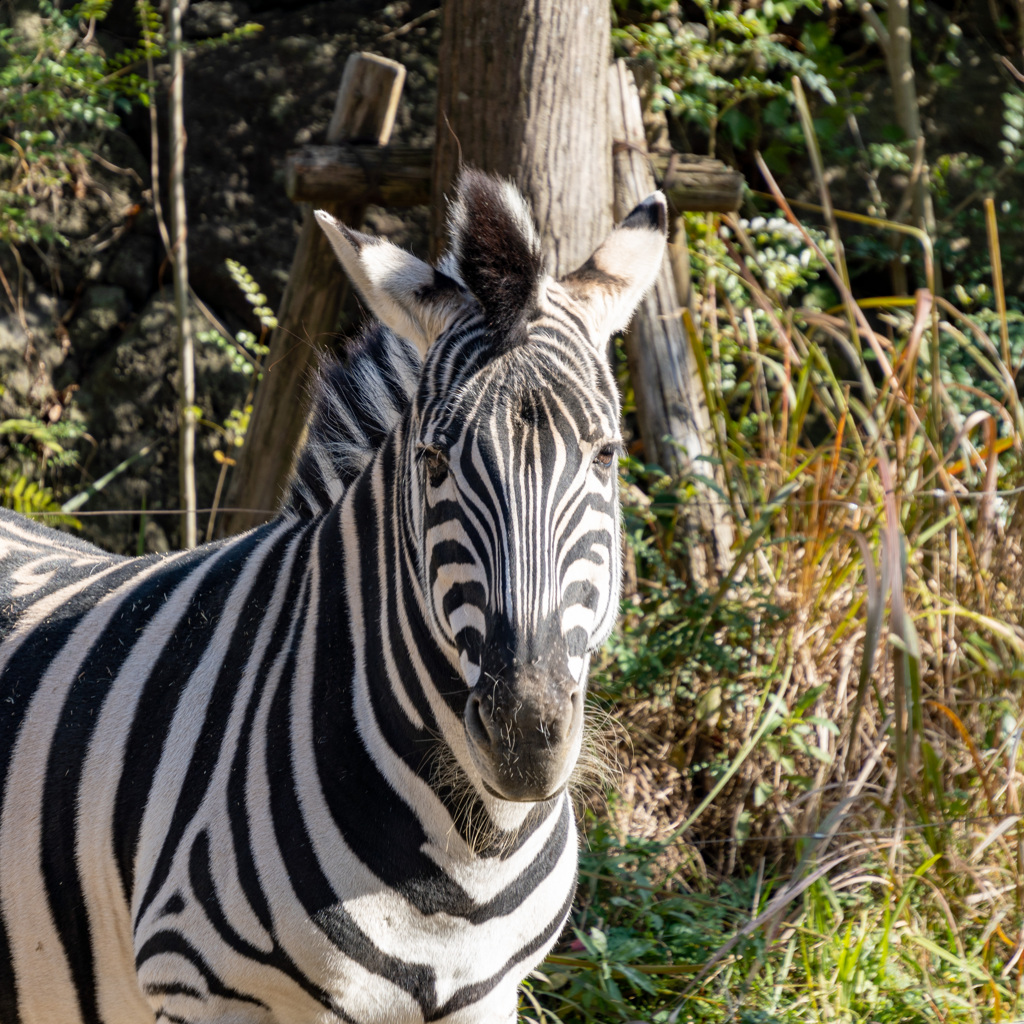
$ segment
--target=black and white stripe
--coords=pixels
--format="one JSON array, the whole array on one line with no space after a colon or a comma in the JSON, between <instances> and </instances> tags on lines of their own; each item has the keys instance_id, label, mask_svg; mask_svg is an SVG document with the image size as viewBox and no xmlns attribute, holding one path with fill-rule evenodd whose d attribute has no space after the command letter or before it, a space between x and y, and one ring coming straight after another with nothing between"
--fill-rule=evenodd
<instances>
[{"instance_id":1,"label":"black and white stripe","mask_svg":"<svg viewBox=\"0 0 1024 1024\"><path fill-rule=\"evenodd\" d=\"M544 274L528 209L510 185L467 172L455 209L453 254L436 271L392 246L321 219L347 271L382 323L369 328L347 365L324 370L306 444L284 510L263 528L189 553L121 559L6 512L0 521L0 1024L184 1022L506 1022L515 1017L518 981L541 960L564 926L575 884L577 838L566 786L578 753L588 655L609 633L618 603L619 533L615 475L619 412L614 383L602 355L608 334L623 325L656 271L664 243L665 211L660 196L644 202L577 273L557 282Z\"/></svg>"}]
</instances>

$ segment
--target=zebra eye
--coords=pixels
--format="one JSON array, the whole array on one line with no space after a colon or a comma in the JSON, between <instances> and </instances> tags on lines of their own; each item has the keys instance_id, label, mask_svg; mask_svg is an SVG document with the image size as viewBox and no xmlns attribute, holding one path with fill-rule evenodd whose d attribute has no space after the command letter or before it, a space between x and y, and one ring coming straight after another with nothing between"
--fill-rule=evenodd
<instances>
[{"instance_id":1,"label":"zebra eye","mask_svg":"<svg viewBox=\"0 0 1024 1024\"><path fill-rule=\"evenodd\" d=\"M439 487L447 477L450 468L447 455L441 448L431 445L424 445L420 450L419 455L426 468L427 478L431 487Z\"/></svg>"},{"instance_id":2,"label":"zebra eye","mask_svg":"<svg viewBox=\"0 0 1024 1024\"><path fill-rule=\"evenodd\" d=\"M611 444L604 446L598 450L594 457L594 461L597 466L606 469L611 467L615 460L619 450L617 445Z\"/></svg>"}]
</instances>

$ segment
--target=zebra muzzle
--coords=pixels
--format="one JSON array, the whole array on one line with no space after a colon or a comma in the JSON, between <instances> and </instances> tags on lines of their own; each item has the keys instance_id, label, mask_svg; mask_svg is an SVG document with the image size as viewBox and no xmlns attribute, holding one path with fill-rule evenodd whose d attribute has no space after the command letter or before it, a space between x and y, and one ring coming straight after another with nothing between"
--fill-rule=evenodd
<instances>
[{"instance_id":1,"label":"zebra muzzle","mask_svg":"<svg viewBox=\"0 0 1024 1024\"><path fill-rule=\"evenodd\" d=\"M491 677L477 686L469 696L464 714L464 721L472 756L482 776L484 786L493 796L512 801L537 801L553 797L565 787L577 760L581 744L583 713L583 694L581 685L569 676L555 679L526 671L507 682Z\"/></svg>"}]
</instances>

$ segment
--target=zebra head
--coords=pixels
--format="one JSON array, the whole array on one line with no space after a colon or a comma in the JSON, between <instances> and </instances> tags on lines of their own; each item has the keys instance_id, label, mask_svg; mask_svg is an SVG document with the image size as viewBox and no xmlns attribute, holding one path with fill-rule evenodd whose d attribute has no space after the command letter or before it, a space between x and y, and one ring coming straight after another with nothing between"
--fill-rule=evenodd
<instances>
[{"instance_id":1,"label":"zebra head","mask_svg":"<svg viewBox=\"0 0 1024 1024\"><path fill-rule=\"evenodd\" d=\"M557 281L544 272L539 239L528 207L514 186L471 170L463 173L451 219L452 248L436 270L386 241L361 235L317 214L347 273L379 319L417 347L423 359L422 374L405 429L405 464L408 470L408 515L426 611L438 644L466 686L448 699L463 716L462 741L449 744L468 753L467 774L492 797L515 801L540 801L561 791L573 770L581 746L583 700L590 653L608 637L617 613L621 567L616 465L621 446L618 392L606 358L608 337L626 325L661 265L666 233L666 202L658 192L640 204L578 270Z\"/></svg>"}]
</instances>

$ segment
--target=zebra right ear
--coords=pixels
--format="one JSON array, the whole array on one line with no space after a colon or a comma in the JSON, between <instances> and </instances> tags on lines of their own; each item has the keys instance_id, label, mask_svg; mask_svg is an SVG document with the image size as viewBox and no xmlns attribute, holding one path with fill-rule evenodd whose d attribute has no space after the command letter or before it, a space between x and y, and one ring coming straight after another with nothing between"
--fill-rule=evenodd
<instances>
[{"instance_id":1,"label":"zebra right ear","mask_svg":"<svg viewBox=\"0 0 1024 1024\"><path fill-rule=\"evenodd\" d=\"M471 301L458 283L406 251L385 240L360 233L346 227L325 211L317 210L315 215L347 275L376 317L402 337L412 342L423 357L436 339Z\"/></svg>"},{"instance_id":2,"label":"zebra right ear","mask_svg":"<svg viewBox=\"0 0 1024 1024\"><path fill-rule=\"evenodd\" d=\"M610 335L625 328L644 295L653 285L661 266L667 239L667 202L660 190L642 201L608 237L579 269L563 278L560 283L588 312L596 334L595 340L602 346Z\"/></svg>"}]
</instances>

